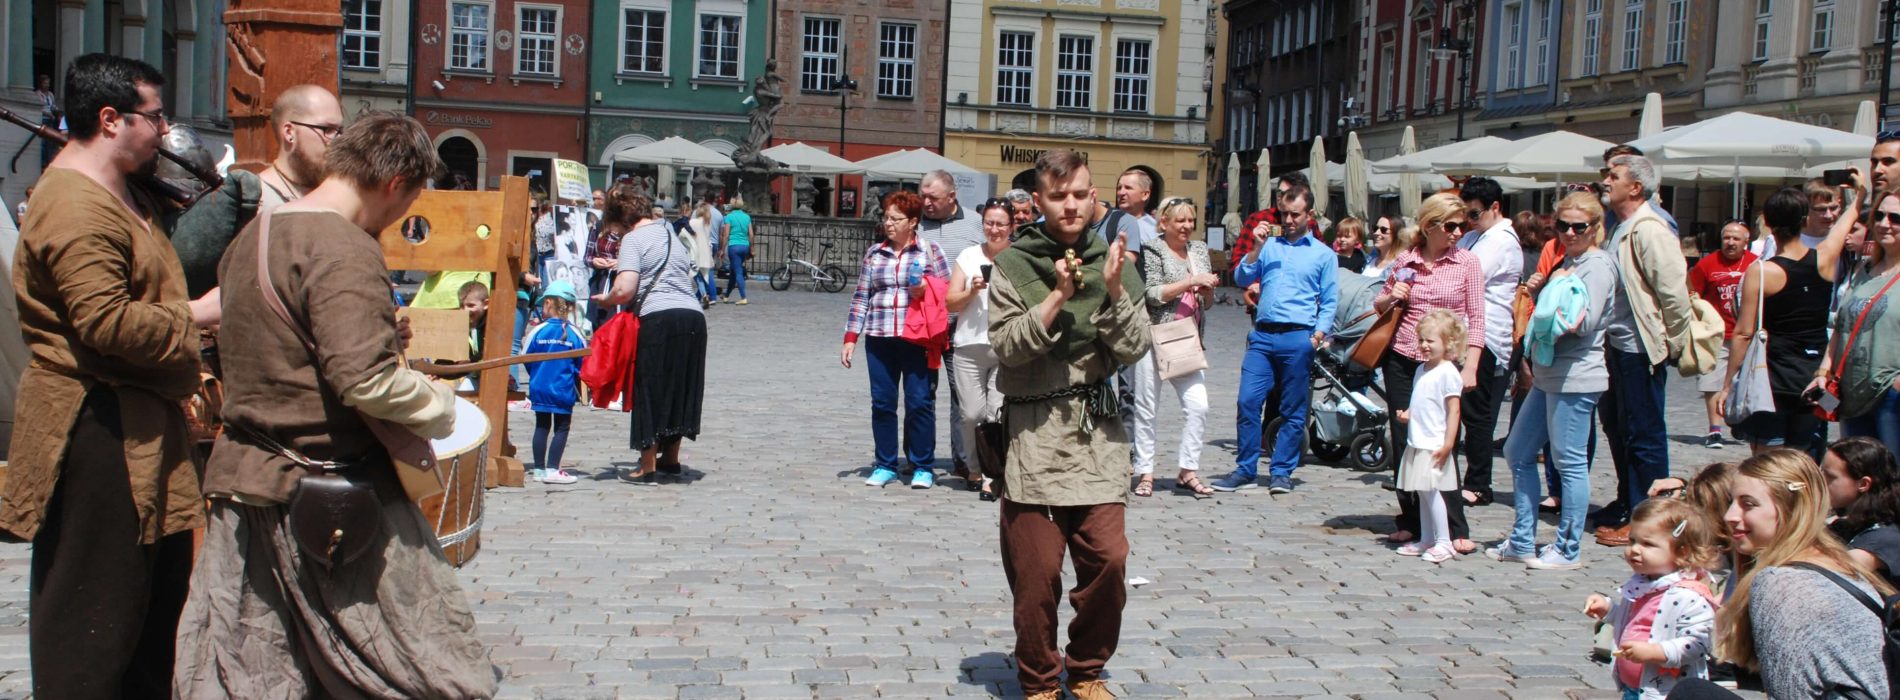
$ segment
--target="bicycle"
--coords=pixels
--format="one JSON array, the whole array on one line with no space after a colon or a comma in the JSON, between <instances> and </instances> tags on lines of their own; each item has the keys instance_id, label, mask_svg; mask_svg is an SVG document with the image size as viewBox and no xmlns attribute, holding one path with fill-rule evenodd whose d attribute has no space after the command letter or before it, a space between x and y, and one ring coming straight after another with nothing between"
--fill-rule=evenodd
<instances>
[{"instance_id":1,"label":"bicycle","mask_svg":"<svg viewBox=\"0 0 1900 700\"><path fill-rule=\"evenodd\" d=\"M797 251L805 245L797 238L788 238L788 247L785 262L771 274L769 284L774 291L786 291L791 285L795 274L802 272L811 277L813 286L834 293L841 291L847 286L849 279L845 270L840 265L826 263L833 244L829 242L819 243L821 250L816 262L804 260L797 257Z\"/></svg>"}]
</instances>

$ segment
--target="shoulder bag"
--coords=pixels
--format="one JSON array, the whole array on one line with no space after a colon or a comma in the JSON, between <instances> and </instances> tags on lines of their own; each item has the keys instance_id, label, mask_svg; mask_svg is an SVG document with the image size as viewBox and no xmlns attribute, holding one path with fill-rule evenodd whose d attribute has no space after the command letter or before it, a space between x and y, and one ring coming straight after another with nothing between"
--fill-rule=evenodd
<instances>
[{"instance_id":1,"label":"shoulder bag","mask_svg":"<svg viewBox=\"0 0 1900 700\"><path fill-rule=\"evenodd\" d=\"M1373 307L1342 327L1349 327L1369 316L1377 315L1377 319L1363 337L1354 344L1348 355L1349 366L1359 371L1370 371L1378 368L1394 340L1405 311L1405 301L1396 301L1383 313L1376 311L1376 295ZM1398 275L1405 271L1395 267L1389 274ZM1400 282L1409 283L1413 280L1409 274Z\"/></svg>"},{"instance_id":2,"label":"shoulder bag","mask_svg":"<svg viewBox=\"0 0 1900 700\"><path fill-rule=\"evenodd\" d=\"M1189 291L1177 303L1177 309L1184 306L1192 309L1189 314L1164 323L1151 325L1152 343L1156 370L1160 379L1169 380L1185 376L1207 369L1208 365L1200 336L1201 310L1198 304L1189 301L1193 292Z\"/></svg>"},{"instance_id":3,"label":"shoulder bag","mask_svg":"<svg viewBox=\"0 0 1900 700\"><path fill-rule=\"evenodd\" d=\"M1858 315L1838 361L1834 363L1825 382L1825 392L1836 399L1840 396L1839 381L1858 335L1869 313L1882 296L1900 279L1900 271L1889 271L1889 280L1876 294L1867 301ZM1838 421L1838 400L1831 404L1832 408L1815 407L1815 413L1825 421Z\"/></svg>"},{"instance_id":4,"label":"shoulder bag","mask_svg":"<svg viewBox=\"0 0 1900 700\"><path fill-rule=\"evenodd\" d=\"M1767 334L1761 323L1761 312L1765 299L1765 267L1767 260L1757 264L1761 271L1759 277L1756 328L1743 355L1740 369L1730 381L1724 409L1725 422L1732 426L1740 425L1756 413L1775 413L1775 408L1767 363Z\"/></svg>"}]
</instances>

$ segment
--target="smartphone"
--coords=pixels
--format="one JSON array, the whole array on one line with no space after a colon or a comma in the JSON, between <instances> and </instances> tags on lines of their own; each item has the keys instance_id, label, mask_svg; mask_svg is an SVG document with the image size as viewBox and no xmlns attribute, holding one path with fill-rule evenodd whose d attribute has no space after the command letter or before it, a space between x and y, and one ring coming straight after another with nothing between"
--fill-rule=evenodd
<instances>
[{"instance_id":1,"label":"smartphone","mask_svg":"<svg viewBox=\"0 0 1900 700\"><path fill-rule=\"evenodd\" d=\"M984 264L979 266L981 276L986 283L990 281L993 268L993 265L989 264Z\"/></svg>"},{"instance_id":2,"label":"smartphone","mask_svg":"<svg viewBox=\"0 0 1900 700\"><path fill-rule=\"evenodd\" d=\"M1826 186L1831 187L1837 187L1846 186L1852 184L1852 171L1848 169L1831 169L1824 171L1823 176Z\"/></svg>"}]
</instances>

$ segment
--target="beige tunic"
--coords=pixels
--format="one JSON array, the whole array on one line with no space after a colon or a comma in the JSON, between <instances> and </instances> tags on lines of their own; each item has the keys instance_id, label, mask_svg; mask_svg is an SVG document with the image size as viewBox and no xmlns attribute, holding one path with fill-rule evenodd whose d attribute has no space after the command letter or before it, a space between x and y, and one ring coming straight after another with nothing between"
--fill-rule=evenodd
<instances>
[{"instance_id":1,"label":"beige tunic","mask_svg":"<svg viewBox=\"0 0 1900 700\"><path fill-rule=\"evenodd\" d=\"M1084 429L1085 399L1074 397L1006 405L1003 422L1011 439L1002 494L1013 502L1041 505L1074 506L1125 502L1131 470L1128 439L1118 416L1095 418L1092 432ZM1091 320L1100 333L1095 343L1081 356L1065 363L1047 355L1056 340L998 267L990 285L990 341L1000 363L996 379L998 390L1008 397L1032 396L1105 379L1125 364L1133 364L1150 350L1151 339L1141 294L1130 293L1096 311ZM1123 276L1138 275L1133 263L1123 266Z\"/></svg>"}]
</instances>

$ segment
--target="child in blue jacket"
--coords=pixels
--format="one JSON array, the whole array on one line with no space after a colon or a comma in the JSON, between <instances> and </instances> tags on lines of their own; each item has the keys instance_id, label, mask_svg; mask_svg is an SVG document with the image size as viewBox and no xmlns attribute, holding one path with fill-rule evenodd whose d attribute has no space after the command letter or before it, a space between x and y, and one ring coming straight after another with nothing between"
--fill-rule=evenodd
<instances>
[{"instance_id":1,"label":"child in blue jacket","mask_svg":"<svg viewBox=\"0 0 1900 700\"><path fill-rule=\"evenodd\" d=\"M573 408L578 399L577 384L583 361L579 358L535 362L526 365L529 378L529 397L536 419L532 442L536 479L547 484L573 484L578 479L561 468L561 458L566 445ZM568 320L574 313L577 297L572 284L564 279L549 284L541 298L541 309L544 322L531 330L523 345L524 354L561 352L585 348L587 342Z\"/></svg>"}]
</instances>

